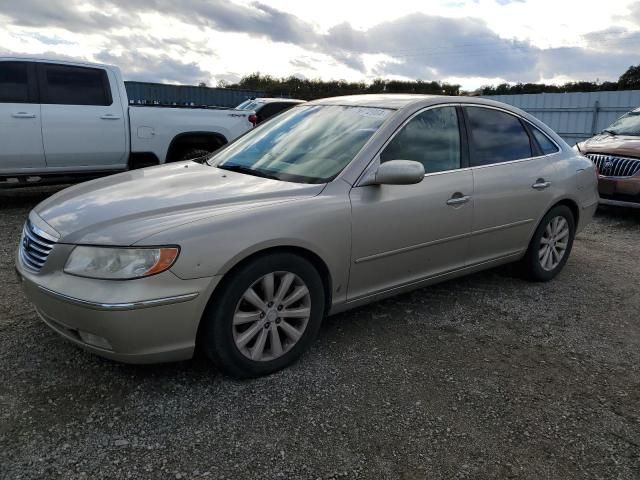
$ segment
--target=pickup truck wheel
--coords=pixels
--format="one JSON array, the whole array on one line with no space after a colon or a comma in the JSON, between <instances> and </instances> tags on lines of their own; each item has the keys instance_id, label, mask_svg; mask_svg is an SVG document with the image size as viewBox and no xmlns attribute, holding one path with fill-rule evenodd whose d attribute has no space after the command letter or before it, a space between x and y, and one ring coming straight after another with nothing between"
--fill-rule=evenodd
<instances>
[{"instance_id":1,"label":"pickup truck wheel","mask_svg":"<svg viewBox=\"0 0 640 480\"><path fill-rule=\"evenodd\" d=\"M192 160L210 155L212 152L202 149L191 149L186 151L180 156L179 161Z\"/></svg>"},{"instance_id":2,"label":"pickup truck wheel","mask_svg":"<svg viewBox=\"0 0 640 480\"><path fill-rule=\"evenodd\" d=\"M258 258L240 267L225 279L220 291L216 293L202 320L199 347L225 374L238 378L251 378L273 373L291 364L311 345L317 334L324 314L325 294L321 277L313 265L301 256L285 253L277 253Z\"/></svg>"}]
</instances>

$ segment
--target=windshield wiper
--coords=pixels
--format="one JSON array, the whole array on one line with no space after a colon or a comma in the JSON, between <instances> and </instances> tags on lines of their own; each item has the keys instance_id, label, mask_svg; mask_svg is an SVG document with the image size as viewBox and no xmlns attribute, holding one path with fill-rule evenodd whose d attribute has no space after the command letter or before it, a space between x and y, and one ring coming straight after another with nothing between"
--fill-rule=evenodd
<instances>
[{"instance_id":1,"label":"windshield wiper","mask_svg":"<svg viewBox=\"0 0 640 480\"><path fill-rule=\"evenodd\" d=\"M269 179L280 180L276 175L271 174L244 166L240 165L218 165L218 168L231 171L255 176Z\"/></svg>"},{"instance_id":2,"label":"windshield wiper","mask_svg":"<svg viewBox=\"0 0 640 480\"><path fill-rule=\"evenodd\" d=\"M616 136L618 133L616 131L608 129L603 129L601 133L607 133L611 135Z\"/></svg>"}]
</instances>

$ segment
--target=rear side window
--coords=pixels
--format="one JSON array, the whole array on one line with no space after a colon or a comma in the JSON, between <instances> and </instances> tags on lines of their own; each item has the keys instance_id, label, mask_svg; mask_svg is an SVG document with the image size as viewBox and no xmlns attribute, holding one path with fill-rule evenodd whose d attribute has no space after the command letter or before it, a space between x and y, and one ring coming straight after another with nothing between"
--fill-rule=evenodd
<instances>
[{"instance_id":1,"label":"rear side window","mask_svg":"<svg viewBox=\"0 0 640 480\"><path fill-rule=\"evenodd\" d=\"M29 92L28 69L27 63L23 62L0 62L0 103L29 103Z\"/></svg>"},{"instance_id":2,"label":"rear side window","mask_svg":"<svg viewBox=\"0 0 640 480\"><path fill-rule=\"evenodd\" d=\"M456 169L460 168L460 134L457 115L455 107L442 107L427 110L419 114L409 121L391 141L380 155L381 162L399 159L417 161L423 164L426 173L431 173Z\"/></svg>"},{"instance_id":3,"label":"rear side window","mask_svg":"<svg viewBox=\"0 0 640 480\"><path fill-rule=\"evenodd\" d=\"M95 105L106 106L112 104L112 100L107 76L105 71L101 69L43 64L41 68L42 103L47 104L80 105Z\"/></svg>"},{"instance_id":4,"label":"rear side window","mask_svg":"<svg viewBox=\"0 0 640 480\"><path fill-rule=\"evenodd\" d=\"M538 129L532 125L529 126L543 154L546 155L558 152L559 150L557 146L543 133Z\"/></svg>"},{"instance_id":5,"label":"rear side window","mask_svg":"<svg viewBox=\"0 0 640 480\"><path fill-rule=\"evenodd\" d=\"M465 107L466 112L469 123L469 132L471 147L471 166L478 166L528 158L533 156L530 138L520 120L516 117L505 112L493 109L480 107Z\"/></svg>"},{"instance_id":6,"label":"rear side window","mask_svg":"<svg viewBox=\"0 0 640 480\"><path fill-rule=\"evenodd\" d=\"M258 111L258 115L260 116L263 121L293 106L292 104L288 103L268 103Z\"/></svg>"}]
</instances>

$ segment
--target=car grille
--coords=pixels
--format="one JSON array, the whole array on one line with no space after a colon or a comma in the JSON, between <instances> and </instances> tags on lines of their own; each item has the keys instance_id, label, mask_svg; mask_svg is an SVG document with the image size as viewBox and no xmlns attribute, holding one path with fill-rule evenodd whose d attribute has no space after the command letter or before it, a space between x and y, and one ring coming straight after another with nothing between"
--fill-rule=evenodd
<instances>
[{"instance_id":1,"label":"car grille","mask_svg":"<svg viewBox=\"0 0 640 480\"><path fill-rule=\"evenodd\" d=\"M640 160L631 158L610 155L596 154L587 154L586 156L593 161L601 175L615 177L629 177L635 175L640 169Z\"/></svg>"},{"instance_id":2,"label":"car grille","mask_svg":"<svg viewBox=\"0 0 640 480\"><path fill-rule=\"evenodd\" d=\"M44 265L47 259L49 254L57 242L51 236L32 225L29 220L24 225L19 248L19 255L23 265L27 269L34 272L39 272Z\"/></svg>"}]
</instances>

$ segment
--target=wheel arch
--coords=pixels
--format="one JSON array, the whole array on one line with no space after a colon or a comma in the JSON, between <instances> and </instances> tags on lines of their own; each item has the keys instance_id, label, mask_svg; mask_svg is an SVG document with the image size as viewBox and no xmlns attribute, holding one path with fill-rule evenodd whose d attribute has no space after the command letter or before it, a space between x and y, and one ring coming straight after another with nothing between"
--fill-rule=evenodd
<instances>
[{"instance_id":1,"label":"wheel arch","mask_svg":"<svg viewBox=\"0 0 640 480\"><path fill-rule=\"evenodd\" d=\"M330 270L325 261L315 252L308 248L297 245L279 245L277 246L265 247L249 253L239 259L237 258L226 264L222 271L222 278L218 283L211 294L200 320L197 336L199 339L202 324L202 320L222 290L223 286L232 278L235 271L250 262L262 257L277 253L287 253L297 255L310 262L318 272L322 281L325 293L325 302L324 309L325 315L330 311L332 303L332 290L333 282Z\"/></svg>"},{"instance_id":2,"label":"wheel arch","mask_svg":"<svg viewBox=\"0 0 640 480\"><path fill-rule=\"evenodd\" d=\"M190 148L201 148L207 150L213 151L227 144L228 142L227 138L220 133L207 131L192 131L188 132L183 132L174 136L169 145L165 158L165 163L169 163L178 160L183 152Z\"/></svg>"},{"instance_id":3,"label":"wheel arch","mask_svg":"<svg viewBox=\"0 0 640 480\"><path fill-rule=\"evenodd\" d=\"M529 236L529 240L527 246L529 245L532 239L540 224L549 211L558 206L563 205L568 207L571 211L574 217L574 223L576 230L579 224L580 214L580 209L577 202L573 199L569 197L565 197L557 200L547 208L537 221Z\"/></svg>"}]
</instances>

